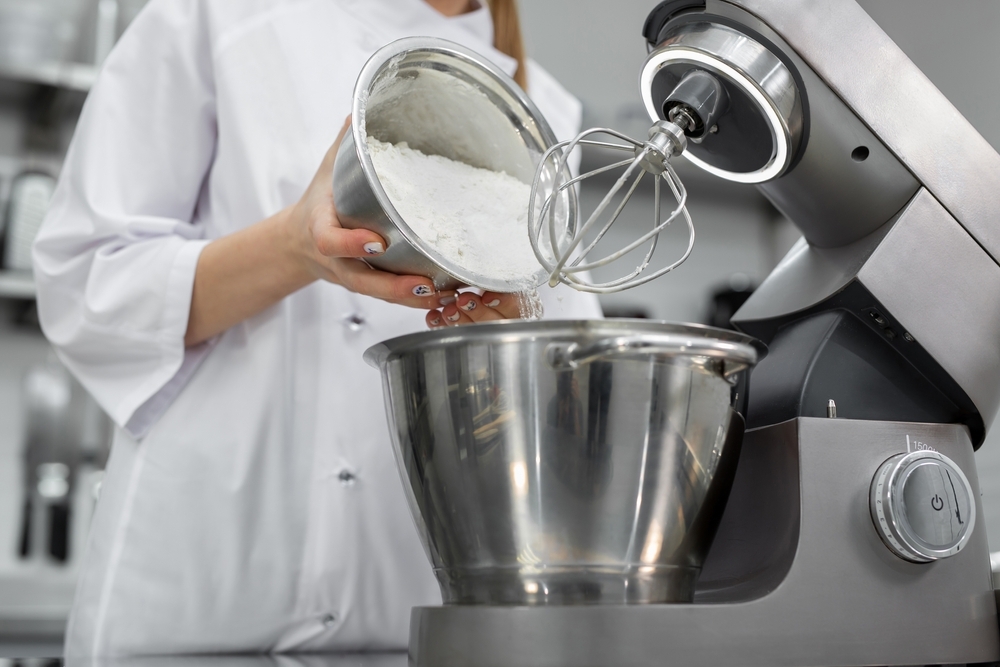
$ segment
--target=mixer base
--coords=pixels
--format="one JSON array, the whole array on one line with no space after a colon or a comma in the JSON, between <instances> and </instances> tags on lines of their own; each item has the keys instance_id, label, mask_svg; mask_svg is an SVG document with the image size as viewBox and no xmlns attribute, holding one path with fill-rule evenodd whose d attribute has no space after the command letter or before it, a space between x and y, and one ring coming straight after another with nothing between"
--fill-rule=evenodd
<instances>
[{"instance_id":1,"label":"mixer base","mask_svg":"<svg viewBox=\"0 0 1000 667\"><path fill-rule=\"evenodd\" d=\"M971 440L964 426L805 418L747 432L729 503L692 604L538 606L453 606L415 608L411 617L410 662L418 667L635 667L656 665L770 667L960 664L1000 661L1000 639L984 523L975 526L971 541L960 554L931 564L915 564L898 559L884 546L874 529L868 507L869 485L876 470L888 457L907 450L907 438L928 445L957 462L971 481L981 511Z\"/></svg>"},{"instance_id":2,"label":"mixer base","mask_svg":"<svg viewBox=\"0 0 1000 667\"><path fill-rule=\"evenodd\" d=\"M641 571L622 572L621 568L602 570L593 567L584 575L577 568L564 569L549 567L538 571L537 576L527 577L517 569L506 571L499 568L489 573L477 570L468 573L440 570L435 572L448 600L454 600L463 605L558 605L627 604L658 602L690 602L693 598L700 568L672 566L644 566Z\"/></svg>"}]
</instances>

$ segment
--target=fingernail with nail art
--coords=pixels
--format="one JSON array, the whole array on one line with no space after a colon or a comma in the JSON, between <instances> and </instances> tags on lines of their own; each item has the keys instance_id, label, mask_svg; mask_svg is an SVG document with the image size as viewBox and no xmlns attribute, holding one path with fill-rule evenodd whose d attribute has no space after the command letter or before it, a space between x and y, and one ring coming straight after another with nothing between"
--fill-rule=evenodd
<instances>
[{"instance_id":1,"label":"fingernail with nail art","mask_svg":"<svg viewBox=\"0 0 1000 667\"><path fill-rule=\"evenodd\" d=\"M379 255L384 253L385 251L384 245L382 243L374 242L364 244L363 248L365 252L369 255Z\"/></svg>"},{"instance_id":2,"label":"fingernail with nail art","mask_svg":"<svg viewBox=\"0 0 1000 667\"><path fill-rule=\"evenodd\" d=\"M461 306L464 311L470 311L474 310L477 306L476 300L469 300L465 305Z\"/></svg>"},{"instance_id":3,"label":"fingernail with nail art","mask_svg":"<svg viewBox=\"0 0 1000 667\"><path fill-rule=\"evenodd\" d=\"M433 294L433 289L426 285L419 285L412 290L414 295L419 297L428 296Z\"/></svg>"},{"instance_id":4,"label":"fingernail with nail art","mask_svg":"<svg viewBox=\"0 0 1000 667\"><path fill-rule=\"evenodd\" d=\"M446 306L456 302L456 297L452 296L448 296L450 297L445 297L440 299L440 306Z\"/></svg>"},{"instance_id":5,"label":"fingernail with nail art","mask_svg":"<svg viewBox=\"0 0 1000 667\"><path fill-rule=\"evenodd\" d=\"M494 308L500 305L501 301L499 298L497 298L485 304L489 307Z\"/></svg>"},{"instance_id":6,"label":"fingernail with nail art","mask_svg":"<svg viewBox=\"0 0 1000 667\"><path fill-rule=\"evenodd\" d=\"M433 326L439 326L440 324L440 318L434 318L434 319L430 321L430 325Z\"/></svg>"},{"instance_id":7,"label":"fingernail with nail art","mask_svg":"<svg viewBox=\"0 0 1000 667\"><path fill-rule=\"evenodd\" d=\"M459 320L460 318L460 313L456 313L452 316L447 316L447 320L454 322Z\"/></svg>"}]
</instances>

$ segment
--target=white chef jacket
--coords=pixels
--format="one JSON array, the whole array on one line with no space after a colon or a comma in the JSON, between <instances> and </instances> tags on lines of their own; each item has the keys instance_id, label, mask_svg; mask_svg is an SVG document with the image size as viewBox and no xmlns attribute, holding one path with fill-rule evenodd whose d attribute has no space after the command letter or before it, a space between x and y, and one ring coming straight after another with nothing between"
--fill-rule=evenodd
<instances>
[{"instance_id":1,"label":"white chef jacket","mask_svg":"<svg viewBox=\"0 0 1000 667\"><path fill-rule=\"evenodd\" d=\"M424 312L391 305L318 281L196 349L183 345L197 258L208 241L264 219L299 199L348 114L357 73L375 49L404 36L431 35L463 43L511 72L515 61L492 48L492 25L486 8L449 20L420 0L153 0L120 40L87 101L48 216L33 253L42 325L58 354L118 425L67 634L69 657L172 653L392 649L406 646L411 606L440 603L439 591L407 509L392 454L378 372L362 361L363 350L386 338L424 329ZM581 105L533 63L529 66L529 91L561 139L578 129ZM560 288L543 295L549 317L600 317L595 298Z\"/></svg>"}]
</instances>

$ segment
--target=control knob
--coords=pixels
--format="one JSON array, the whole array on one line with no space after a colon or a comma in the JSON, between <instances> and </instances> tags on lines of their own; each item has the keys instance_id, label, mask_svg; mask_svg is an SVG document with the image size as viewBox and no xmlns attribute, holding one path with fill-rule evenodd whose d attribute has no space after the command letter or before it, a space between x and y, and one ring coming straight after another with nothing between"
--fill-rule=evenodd
<instances>
[{"instance_id":1,"label":"control knob","mask_svg":"<svg viewBox=\"0 0 1000 667\"><path fill-rule=\"evenodd\" d=\"M954 555L964 548L971 536L975 523L975 504L972 489L966 476L951 459L935 451L919 451L891 457L880 466L872 482L870 493L870 512L879 536L889 549L899 557L912 562L927 563Z\"/></svg>"}]
</instances>

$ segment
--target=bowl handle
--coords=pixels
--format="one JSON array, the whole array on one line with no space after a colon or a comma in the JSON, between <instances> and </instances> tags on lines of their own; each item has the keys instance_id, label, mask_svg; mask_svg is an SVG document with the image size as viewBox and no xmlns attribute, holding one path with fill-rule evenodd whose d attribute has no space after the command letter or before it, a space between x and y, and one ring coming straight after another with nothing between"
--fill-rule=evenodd
<instances>
[{"instance_id":1,"label":"bowl handle","mask_svg":"<svg viewBox=\"0 0 1000 667\"><path fill-rule=\"evenodd\" d=\"M726 375L756 363L757 354L753 347L746 344L713 339L703 339L675 334L635 334L603 338L591 343L581 344L574 342L551 343L546 349L545 356L546 363L556 371L576 370L579 366L595 362L629 357L676 356L710 358L724 361Z\"/></svg>"}]
</instances>

